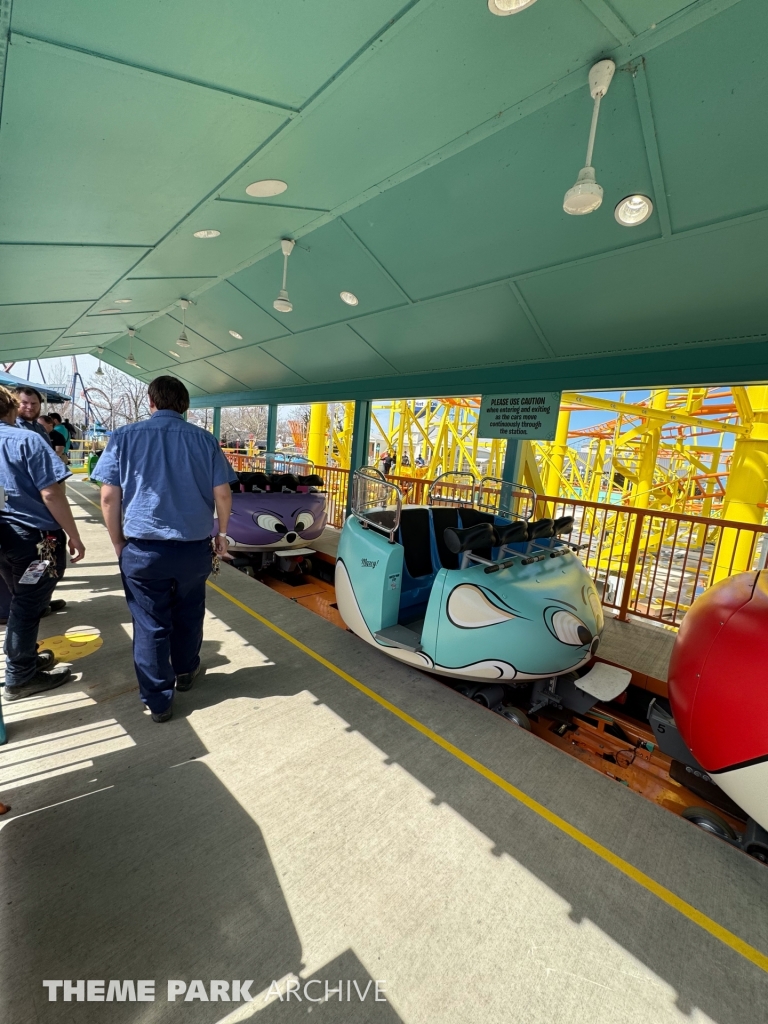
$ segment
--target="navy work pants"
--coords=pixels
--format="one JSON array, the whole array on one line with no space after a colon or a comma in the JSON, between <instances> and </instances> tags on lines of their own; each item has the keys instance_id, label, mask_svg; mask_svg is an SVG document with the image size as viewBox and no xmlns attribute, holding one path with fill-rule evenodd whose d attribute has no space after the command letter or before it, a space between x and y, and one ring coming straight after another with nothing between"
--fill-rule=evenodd
<instances>
[{"instance_id":1,"label":"navy work pants","mask_svg":"<svg viewBox=\"0 0 768 1024\"><path fill-rule=\"evenodd\" d=\"M133 622L133 657L142 700L152 712L159 713L167 709L172 701L176 676L195 671L199 665L205 607L205 582L211 570L212 558L210 537L200 541L187 542L181 541L129 540L121 554L120 567L127 601Z\"/></svg>"},{"instance_id":2,"label":"navy work pants","mask_svg":"<svg viewBox=\"0 0 768 1024\"><path fill-rule=\"evenodd\" d=\"M0 574L11 596L4 647L6 658L5 686L12 688L26 683L37 673L37 637L41 614L50 602L55 586L64 573L66 566L66 542L63 530L45 531L57 537L55 560L57 577L45 575L35 584L21 584L17 582L31 563L39 559L37 547L44 534L40 531L0 519Z\"/></svg>"}]
</instances>

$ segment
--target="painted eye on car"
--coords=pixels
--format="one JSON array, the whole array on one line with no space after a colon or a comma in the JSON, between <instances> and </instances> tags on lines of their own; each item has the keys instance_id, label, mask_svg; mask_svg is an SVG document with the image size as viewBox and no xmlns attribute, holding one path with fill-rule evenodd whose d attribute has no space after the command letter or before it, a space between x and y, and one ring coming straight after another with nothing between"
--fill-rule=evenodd
<instances>
[{"instance_id":1,"label":"painted eye on car","mask_svg":"<svg viewBox=\"0 0 768 1024\"><path fill-rule=\"evenodd\" d=\"M480 588L470 584L461 584L452 590L447 603L447 610L450 621L455 625L461 628L479 628L504 622L514 619L515 615L502 609L492 602Z\"/></svg>"},{"instance_id":2,"label":"painted eye on car","mask_svg":"<svg viewBox=\"0 0 768 1024\"><path fill-rule=\"evenodd\" d=\"M314 516L309 512L306 511L299 514L295 522L295 530L300 531L305 530L312 526L314 522Z\"/></svg>"},{"instance_id":3,"label":"painted eye on car","mask_svg":"<svg viewBox=\"0 0 768 1024\"><path fill-rule=\"evenodd\" d=\"M600 600L596 592L592 589L590 589L588 595L588 601L594 617L598 630L602 630L604 625L604 614Z\"/></svg>"},{"instance_id":4,"label":"painted eye on car","mask_svg":"<svg viewBox=\"0 0 768 1024\"><path fill-rule=\"evenodd\" d=\"M545 616L549 629L562 643L573 646L582 646L590 643L593 637L588 627L576 616L570 612L558 608L551 616Z\"/></svg>"},{"instance_id":5,"label":"painted eye on car","mask_svg":"<svg viewBox=\"0 0 768 1024\"><path fill-rule=\"evenodd\" d=\"M288 532L285 524L276 516L269 514L260 514L253 517L257 526L266 531L278 533L282 534Z\"/></svg>"}]
</instances>

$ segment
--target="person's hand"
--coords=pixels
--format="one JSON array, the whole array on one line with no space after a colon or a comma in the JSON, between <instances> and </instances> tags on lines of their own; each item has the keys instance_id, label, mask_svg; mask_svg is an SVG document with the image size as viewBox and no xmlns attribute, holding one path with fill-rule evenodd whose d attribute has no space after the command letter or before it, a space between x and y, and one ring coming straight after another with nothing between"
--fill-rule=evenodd
<instances>
[{"instance_id":1,"label":"person's hand","mask_svg":"<svg viewBox=\"0 0 768 1024\"><path fill-rule=\"evenodd\" d=\"M68 545L71 563L75 563L81 560L85 554L85 547L79 535L75 534L68 537Z\"/></svg>"},{"instance_id":2,"label":"person's hand","mask_svg":"<svg viewBox=\"0 0 768 1024\"><path fill-rule=\"evenodd\" d=\"M117 558L119 559L128 541L124 538L121 538L120 540L113 543L113 547Z\"/></svg>"},{"instance_id":3,"label":"person's hand","mask_svg":"<svg viewBox=\"0 0 768 1024\"><path fill-rule=\"evenodd\" d=\"M214 539L214 550L216 555L222 558L229 560L231 557L228 552L228 542L227 537L221 534L218 534Z\"/></svg>"}]
</instances>

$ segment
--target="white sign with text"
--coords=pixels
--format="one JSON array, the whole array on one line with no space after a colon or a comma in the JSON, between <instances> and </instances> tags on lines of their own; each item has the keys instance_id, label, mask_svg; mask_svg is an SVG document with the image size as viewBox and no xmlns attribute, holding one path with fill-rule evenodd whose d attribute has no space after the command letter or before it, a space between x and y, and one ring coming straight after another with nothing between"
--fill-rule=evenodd
<instances>
[{"instance_id":1,"label":"white sign with text","mask_svg":"<svg viewBox=\"0 0 768 1024\"><path fill-rule=\"evenodd\" d=\"M554 440L561 397L561 392L532 392L512 395L488 395L482 397L478 431L478 437L486 439Z\"/></svg>"}]
</instances>

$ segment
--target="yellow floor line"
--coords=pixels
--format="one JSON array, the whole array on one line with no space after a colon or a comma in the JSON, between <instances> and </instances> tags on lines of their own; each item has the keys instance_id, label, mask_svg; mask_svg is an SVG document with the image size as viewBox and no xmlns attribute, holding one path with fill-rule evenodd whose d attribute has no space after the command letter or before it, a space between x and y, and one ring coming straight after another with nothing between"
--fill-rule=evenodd
<instances>
[{"instance_id":1,"label":"yellow floor line","mask_svg":"<svg viewBox=\"0 0 768 1024\"><path fill-rule=\"evenodd\" d=\"M468 754L396 706L217 585L209 580L208 586L223 597L306 654L482 776L542 818L625 875L768 974L768 956L713 920L670 890L516 787ZM76 493L101 511L99 505L73 487Z\"/></svg>"},{"instance_id":2,"label":"yellow floor line","mask_svg":"<svg viewBox=\"0 0 768 1024\"><path fill-rule=\"evenodd\" d=\"M309 656L472 769L545 820L657 897L684 916L764 971L768 973L768 956L746 942L688 903L673 892L510 783L477 760L365 685L214 583L209 580L208 586L233 604Z\"/></svg>"}]
</instances>

